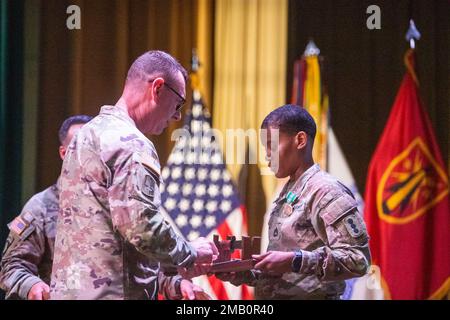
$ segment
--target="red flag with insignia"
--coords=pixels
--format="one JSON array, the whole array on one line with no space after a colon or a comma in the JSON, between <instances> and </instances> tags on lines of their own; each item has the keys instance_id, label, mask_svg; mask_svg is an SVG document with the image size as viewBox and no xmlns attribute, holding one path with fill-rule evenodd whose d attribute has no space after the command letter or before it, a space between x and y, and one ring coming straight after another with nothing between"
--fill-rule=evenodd
<instances>
[{"instance_id":1,"label":"red flag with insignia","mask_svg":"<svg viewBox=\"0 0 450 320\"><path fill-rule=\"evenodd\" d=\"M365 217L371 239L370 244L372 256L372 263L380 268L381 282L386 299L441 299L448 293L450 286L450 220L449 181L444 162L430 121L419 96L417 77L414 70L414 51L409 49L405 56L405 64L407 69L383 133L373 156L369 167L365 197Z\"/></svg>"}]
</instances>

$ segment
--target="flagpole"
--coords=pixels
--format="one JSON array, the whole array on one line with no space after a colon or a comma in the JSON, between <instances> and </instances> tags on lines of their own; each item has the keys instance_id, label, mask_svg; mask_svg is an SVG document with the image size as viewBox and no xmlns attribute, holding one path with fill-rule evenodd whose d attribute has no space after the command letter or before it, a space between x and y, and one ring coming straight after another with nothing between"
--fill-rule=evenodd
<instances>
[{"instance_id":1,"label":"flagpole","mask_svg":"<svg viewBox=\"0 0 450 320\"><path fill-rule=\"evenodd\" d=\"M198 57L196 48L192 48L191 67L191 72L190 76L191 82L191 87L193 91L193 96L194 100L199 100L200 98L200 91L199 93L200 87L200 80L198 76L198 71L201 64Z\"/></svg>"},{"instance_id":2,"label":"flagpole","mask_svg":"<svg viewBox=\"0 0 450 320\"><path fill-rule=\"evenodd\" d=\"M313 40L310 40L307 45L305 49L304 54L305 57L317 55L318 57L320 53L320 49L318 48Z\"/></svg>"},{"instance_id":3,"label":"flagpole","mask_svg":"<svg viewBox=\"0 0 450 320\"><path fill-rule=\"evenodd\" d=\"M414 23L413 19L410 19L410 25L408 30L405 36L406 40L409 41L410 49L408 49L405 55L404 60L405 65L417 85L419 85L419 82L417 76L415 72L414 53L415 49L415 41L420 39L421 35Z\"/></svg>"},{"instance_id":4,"label":"flagpole","mask_svg":"<svg viewBox=\"0 0 450 320\"><path fill-rule=\"evenodd\" d=\"M415 42L416 40L420 40L421 35L417 28L416 27L414 22L413 19L410 19L410 25L408 30L405 36L406 40L409 42L410 46L411 49L415 49Z\"/></svg>"},{"instance_id":5,"label":"flagpole","mask_svg":"<svg viewBox=\"0 0 450 320\"><path fill-rule=\"evenodd\" d=\"M192 49L191 67L191 71L194 73L196 73L198 71L200 64L200 62L197 53L197 49L195 48Z\"/></svg>"}]
</instances>

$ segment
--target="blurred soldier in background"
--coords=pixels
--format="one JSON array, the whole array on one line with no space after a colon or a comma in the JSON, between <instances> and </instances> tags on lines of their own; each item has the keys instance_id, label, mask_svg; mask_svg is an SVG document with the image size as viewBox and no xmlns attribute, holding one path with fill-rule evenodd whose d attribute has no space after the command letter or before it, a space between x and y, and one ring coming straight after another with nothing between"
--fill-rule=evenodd
<instances>
[{"instance_id":1,"label":"blurred soldier in background","mask_svg":"<svg viewBox=\"0 0 450 320\"><path fill-rule=\"evenodd\" d=\"M2 256L0 275L0 287L5 290L7 299L22 299L39 300L48 299L50 278L52 265L57 216L59 207L59 191L58 182L54 185L35 195L26 203L20 215L13 220L8 226L10 230ZM60 143L59 152L60 158L64 159L67 148L72 138L83 125L93 118L86 115L77 115L69 118L64 121L59 131L59 139Z\"/></svg>"}]
</instances>

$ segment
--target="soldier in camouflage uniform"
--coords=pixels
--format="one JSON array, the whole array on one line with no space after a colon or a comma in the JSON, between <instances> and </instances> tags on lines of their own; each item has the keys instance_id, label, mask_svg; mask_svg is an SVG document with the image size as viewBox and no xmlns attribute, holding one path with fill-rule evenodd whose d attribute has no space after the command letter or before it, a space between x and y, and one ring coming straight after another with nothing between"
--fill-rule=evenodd
<instances>
[{"instance_id":1,"label":"soldier in camouflage uniform","mask_svg":"<svg viewBox=\"0 0 450 320\"><path fill-rule=\"evenodd\" d=\"M81 129L71 143L63 163L60 179L61 184L60 207L50 290L51 299L156 299L158 290L158 276L160 268L172 272L178 268L193 269L195 263L208 265L218 251L212 241L201 238L192 242L187 242L176 234L160 212L160 184L162 183L159 160L154 146L143 134L160 134L170 122L181 118L180 110L185 100L186 71L172 56L160 51L150 51L139 57L130 67L122 96L115 106L103 106L99 115Z\"/></svg>"},{"instance_id":2,"label":"soldier in camouflage uniform","mask_svg":"<svg viewBox=\"0 0 450 320\"><path fill-rule=\"evenodd\" d=\"M57 183L33 196L25 205L20 215L9 224L10 232L2 256L0 274L0 287L5 290L7 299L34 299L41 300L48 297L54 245L56 222L59 206L59 189ZM82 125L91 120L91 116L78 115L66 119L59 130L60 149L59 153L62 160L68 145L74 135Z\"/></svg>"},{"instance_id":3,"label":"soldier in camouflage uniform","mask_svg":"<svg viewBox=\"0 0 450 320\"><path fill-rule=\"evenodd\" d=\"M218 275L223 279L231 281L235 285L246 283L255 287L256 296L261 299L339 299L345 288L345 279L363 276L366 272L371 261L368 243L368 237L365 225L357 209L357 204L350 190L315 164L312 158L312 150L316 127L313 119L304 108L287 104L271 112L263 122L262 129L267 129L267 139L266 150L269 160L279 156L279 164L277 168L274 160L269 163L277 178L291 177L272 207L269 223L269 243L267 253L253 256L257 262L254 270L233 274ZM271 141L274 131L278 129L279 141Z\"/></svg>"},{"instance_id":4,"label":"soldier in camouflage uniform","mask_svg":"<svg viewBox=\"0 0 450 320\"><path fill-rule=\"evenodd\" d=\"M56 224L59 207L59 191L58 182L45 190L33 196L25 205L20 215L9 224L10 232L2 256L0 275L0 287L5 290L7 299L25 299L40 300L48 298L50 278L52 266ZM180 276L166 277L160 272L159 277L159 292L167 299L176 299L185 297L193 299L195 294L204 291ZM69 143L80 127L93 118L85 115L76 115L65 120L59 131L60 146L59 151L61 159L63 159Z\"/></svg>"}]
</instances>

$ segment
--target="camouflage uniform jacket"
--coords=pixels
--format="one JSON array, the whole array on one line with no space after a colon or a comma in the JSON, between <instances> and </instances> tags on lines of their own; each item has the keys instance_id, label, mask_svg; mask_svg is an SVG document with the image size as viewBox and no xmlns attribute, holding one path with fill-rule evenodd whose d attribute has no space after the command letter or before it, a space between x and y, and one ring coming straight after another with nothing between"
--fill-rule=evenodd
<instances>
[{"instance_id":1,"label":"camouflage uniform jacket","mask_svg":"<svg viewBox=\"0 0 450 320\"><path fill-rule=\"evenodd\" d=\"M8 226L10 230L2 256L0 276L0 287L6 291L6 298L11 299L27 299L28 293L32 286L42 280L49 285L52 265L53 250L54 246L56 222L59 207L58 202L59 194L59 190L56 184L33 196L25 205L20 215L13 220Z\"/></svg>"},{"instance_id":2,"label":"camouflage uniform jacket","mask_svg":"<svg viewBox=\"0 0 450 320\"><path fill-rule=\"evenodd\" d=\"M196 252L192 247L175 233L171 226L164 220L160 212L160 164L153 144L138 130L126 111L114 106L103 106L99 115L81 128L69 146L64 160L60 179L61 183L60 207L57 225L57 233L50 294L51 299L157 299L159 267L190 266L195 261Z\"/></svg>"},{"instance_id":3,"label":"camouflage uniform jacket","mask_svg":"<svg viewBox=\"0 0 450 320\"><path fill-rule=\"evenodd\" d=\"M33 196L25 205L20 215L13 220L8 226L11 230L6 243L2 256L0 271L0 287L5 290L7 299L27 299L28 293L32 286L41 281L50 284L54 246L56 226L59 204L59 193L58 184L56 184ZM181 276L167 277L160 271L158 278L159 286L159 292L167 299L177 299L181 298L180 294L175 285L176 280Z\"/></svg>"},{"instance_id":4,"label":"camouflage uniform jacket","mask_svg":"<svg viewBox=\"0 0 450 320\"><path fill-rule=\"evenodd\" d=\"M286 202L286 193L296 184L292 181L286 184L280 195L273 205L269 222L269 240L268 251L292 251L301 250L303 257L299 273L286 273L281 277L268 276L254 271L245 273L234 283L245 282L255 286L255 294L260 299L338 299L345 289L345 279L362 276L366 273L371 260L368 244L368 237L365 225L357 209L357 204L350 190L326 172L320 170L319 165L313 165L302 175L293 191L298 197L294 203L292 214L283 210L283 206Z\"/></svg>"}]
</instances>

